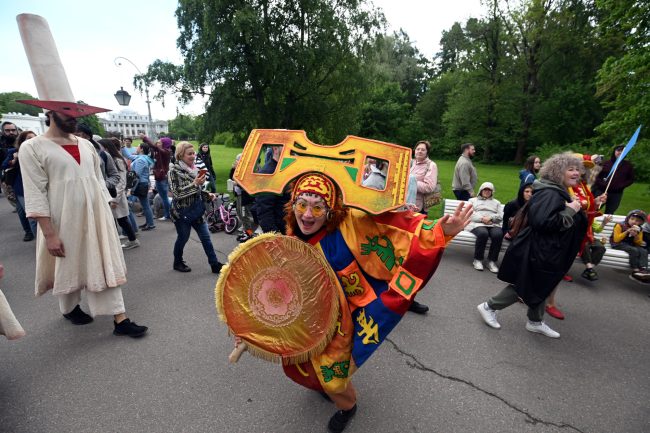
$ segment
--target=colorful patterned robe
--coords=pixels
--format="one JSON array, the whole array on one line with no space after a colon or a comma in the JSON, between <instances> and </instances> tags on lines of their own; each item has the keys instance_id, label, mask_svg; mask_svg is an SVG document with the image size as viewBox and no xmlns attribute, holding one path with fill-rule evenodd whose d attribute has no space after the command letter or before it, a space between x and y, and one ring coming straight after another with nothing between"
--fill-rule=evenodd
<instances>
[{"instance_id":1,"label":"colorful patterned robe","mask_svg":"<svg viewBox=\"0 0 650 433\"><path fill-rule=\"evenodd\" d=\"M297 383L314 390L339 393L345 390L352 374L370 357L397 324L408 309L415 295L429 280L438 266L445 247L452 237L445 237L441 226L423 215L409 212L388 212L374 217L357 210L351 210L347 218L336 231L328 234L323 230L312 237L309 242L320 250L337 275L340 283L339 300L341 308L337 329L332 340L322 353L301 364L283 366L285 374Z\"/></svg>"},{"instance_id":2,"label":"colorful patterned robe","mask_svg":"<svg viewBox=\"0 0 650 433\"><path fill-rule=\"evenodd\" d=\"M596 217L604 215L599 211L595 201L595 198L587 184L583 180L575 187L571 187L572 196L576 197L581 203L582 208L586 213L588 221L588 225L587 232L581 244L579 255L582 255L585 246L588 242L590 244L594 242L594 237L593 224Z\"/></svg>"}]
</instances>

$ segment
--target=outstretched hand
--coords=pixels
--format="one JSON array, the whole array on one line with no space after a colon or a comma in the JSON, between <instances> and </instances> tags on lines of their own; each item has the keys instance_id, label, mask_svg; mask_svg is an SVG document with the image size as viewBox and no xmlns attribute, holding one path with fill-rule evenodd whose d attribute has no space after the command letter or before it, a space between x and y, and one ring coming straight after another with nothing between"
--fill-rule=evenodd
<instances>
[{"instance_id":1,"label":"outstretched hand","mask_svg":"<svg viewBox=\"0 0 650 433\"><path fill-rule=\"evenodd\" d=\"M465 228L469 224L473 211L473 205L467 202L460 202L455 210L453 215L445 215L439 220L445 236L455 236Z\"/></svg>"}]
</instances>

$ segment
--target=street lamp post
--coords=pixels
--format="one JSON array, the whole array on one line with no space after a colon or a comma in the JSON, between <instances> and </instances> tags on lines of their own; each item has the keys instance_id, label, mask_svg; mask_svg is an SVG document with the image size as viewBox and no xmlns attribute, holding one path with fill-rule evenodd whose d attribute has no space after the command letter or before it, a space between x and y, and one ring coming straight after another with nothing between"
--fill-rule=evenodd
<instances>
[{"instance_id":1,"label":"street lamp post","mask_svg":"<svg viewBox=\"0 0 650 433\"><path fill-rule=\"evenodd\" d=\"M155 136L151 112L149 92L148 86L146 86L145 91L146 101L148 109L148 131L147 135L153 140ZM125 91L121 87L120 91L116 92L115 96L118 101L121 105L128 105L130 99L130 95ZM137 71L141 75L143 74L138 67L130 60L127 58L119 56L114 59L114 63L116 66L120 66L123 64L119 61L123 60L131 64ZM126 98L121 103L119 94ZM121 95L119 92L123 92Z\"/></svg>"}]
</instances>

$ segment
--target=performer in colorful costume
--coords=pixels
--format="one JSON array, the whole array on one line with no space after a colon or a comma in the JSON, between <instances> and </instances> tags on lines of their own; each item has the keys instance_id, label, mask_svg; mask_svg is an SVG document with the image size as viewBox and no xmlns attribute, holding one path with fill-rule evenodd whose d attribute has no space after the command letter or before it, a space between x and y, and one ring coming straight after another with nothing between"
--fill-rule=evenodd
<instances>
[{"instance_id":1,"label":"performer in colorful costume","mask_svg":"<svg viewBox=\"0 0 650 433\"><path fill-rule=\"evenodd\" d=\"M580 201L582 208L586 213L588 221L587 232L582 242L580 250L580 255L586 267L581 276L591 281L597 281L598 277L594 268L601 260L605 252L605 248L599 240L594 237L594 230L601 232L603 227L599 225L594 229L594 222L595 218L603 215L599 208L607 201L607 194L603 194L597 197L594 196L586 181L589 177L589 171L595 166L592 155L574 154L583 161L583 165L586 171L582 174L580 183L571 189L571 195L575 197ZM603 225L612 220L610 216Z\"/></svg>"},{"instance_id":2,"label":"performer in colorful costume","mask_svg":"<svg viewBox=\"0 0 650 433\"><path fill-rule=\"evenodd\" d=\"M308 172L299 177L291 187L291 201L285 206L287 233L315 246L338 277L339 316L335 332L322 352L312 355L307 361L282 365L286 375L299 384L322 393L327 398L334 402L338 410L329 421L328 428L334 432L341 432L356 411L356 391L351 382L351 376L375 351L407 311L417 292L426 285L440 262L446 244L466 226L472 213L471 205L461 203L453 216L447 215L436 222L426 219L425 215L410 211L398 212L386 212L374 215L344 206L341 192L329 176L316 172Z\"/></svg>"}]
</instances>

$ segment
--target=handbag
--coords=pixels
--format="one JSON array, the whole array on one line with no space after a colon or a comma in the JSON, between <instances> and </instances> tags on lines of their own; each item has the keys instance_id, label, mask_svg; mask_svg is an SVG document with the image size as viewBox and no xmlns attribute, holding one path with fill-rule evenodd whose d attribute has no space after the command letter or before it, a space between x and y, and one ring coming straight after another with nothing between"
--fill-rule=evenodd
<instances>
[{"instance_id":1,"label":"handbag","mask_svg":"<svg viewBox=\"0 0 650 433\"><path fill-rule=\"evenodd\" d=\"M148 193L149 189L149 183L147 182L141 182L133 189L132 194L138 197L146 197Z\"/></svg>"},{"instance_id":2,"label":"handbag","mask_svg":"<svg viewBox=\"0 0 650 433\"><path fill-rule=\"evenodd\" d=\"M434 189L431 193L428 193L423 196L423 209L427 209L438 204L442 201L442 186L438 182ZM429 166L429 171L431 168L431 163Z\"/></svg>"},{"instance_id":3,"label":"handbag","mask_svg":"<svg viewBox=\"0 0 650 433\"><path fill-rule=\"evenodd\" d=\"M126 189L132 190L132 189L136 187L139 182L139 181L138 177L136 173L132 171L127 171L126 178Z\"/></svg>"},{"instance_id":4,"label":"handbag","mask_svg":"<svg viewBox=\"0 0 650 433\"><path fill-rule=\"evenodd\" d=\"M11 167L4 170L3 175L2 181L8 185L12 187L14 183L17 176L18 171L15 167Z\"/></svg>"},{"instance_id":5,"label":"handbag","mask_svg":"<svg viewBox=\"0 0 650 433\"><path fill-rule=\"evenodd\" d=\"M204 215L205 211L205 206L201 197L200 197L190 205L181 209L180 212L180 216L188 222L192 223Z\"/></svg>"}]
</instances>

